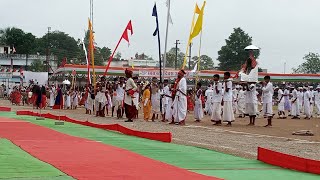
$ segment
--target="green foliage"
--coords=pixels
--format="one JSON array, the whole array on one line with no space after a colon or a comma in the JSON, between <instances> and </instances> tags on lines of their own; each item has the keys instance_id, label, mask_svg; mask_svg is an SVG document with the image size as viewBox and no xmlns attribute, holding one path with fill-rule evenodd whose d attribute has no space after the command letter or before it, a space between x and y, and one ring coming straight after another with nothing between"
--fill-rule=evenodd
<instances>
[{"instance_id":1,"label":"green foliage","mask_svg":"<svg viewBox=\"0 0 320 180\"><path fill-rule=\"evenodd\" d=\"M318 53L314 53L310 52L310 53L304 56L303 58L305 61L295 69L294 67L293 71L295 73L312 74L315 74L320 73L320 55Z\"/></svg>"},{"instance_id":2,"label":"green foliage","mask_svg":"<svg viewBox=\"0 0 320 180\"><path fill-rule=\"evenodd\" d=\"M122 56L123 55L119 52L117 52L114 57L115 59L119 59L120 60Z\"/></svg>"},{"instance_id":3,"label":"green foliage","mask_svg":"<svg viewBox=\"0 0 320 180\"><path fill-rule=\"evenodd\" d=\"M206 55L201 55L200 58L200 70L213 70L214 66L214 64L212 58ZM198 61L198 56L194 56L192 59L194 63L191 63L191 69L193 69L193 68Z\"/></svg>"},{"instance_id":4,"label":"green foliage","mask_svg":"<svg viewBox=\"0 0 320 180\"><path fill-rule=\"evenodd\" d=\"M234 32L230 35L228 39L226 39L226 45L222 46L220 51L219 49L218 54L218 58L216 59L220 62L219 65L219 70L228 71L232 71L230 70L236 71L240 69L242 64L244 64L244 63L248 57L248 52L245 51L244 48L252 44L252 37L251 37L240 28L234 28ZM255 57L258 58L259 54L257 54L259 53L255 54Z\"/></svg>"},{"instance_id":5,"label":"green foliage","mask_svg":"<svg viewBox=\"0 0 320 180\"><path fill-rule=\"evenodd\" d=\"M29 68L31 71L36 72L43 72L47 71L46 66L41 62L43 61L37 60L36 60L32 62Z\"/></svg>"},{"instance_id":6,"label":"green foliage","mask_svg":"<svg viewBox=\"0 0 320 180\"><path fill-rule=\"evenodd\" d=\"M168 53L167 51L166 58L166 67L171 68L175 68L176 54L176 48L174 47L170 49ZM182 52L181 52L179 48L177 49L178 53L177 64L177 68L180 68L182 65L185 54Z\"/></svg>"},{"instance_id":7,"label":"green foliage","mask_svg":"<svg viewBox=\"0 0 320 180\"><path fill-rule=\"evenodd\" d=\"M21 54L27 54L34 53L34 51L36 44L36 37L30 33L26 33L21 29L13 27L9 28L8 28L0 30L0 43L11 46L14 46L16 50L16 53Z\"/></svg>"}]
</instances>

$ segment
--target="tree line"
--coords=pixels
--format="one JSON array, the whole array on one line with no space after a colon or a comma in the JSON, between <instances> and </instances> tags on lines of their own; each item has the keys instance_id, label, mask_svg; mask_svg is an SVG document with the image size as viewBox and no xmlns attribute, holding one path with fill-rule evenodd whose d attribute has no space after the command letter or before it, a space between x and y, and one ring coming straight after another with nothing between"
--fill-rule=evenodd
<instances>
[{"instance_id":1,"label":"tree line","mask_svg":"<svg viewBox=\"0 0 320 180\"><path fill-rule=\"evenodd\" d=\"M35 54L46 55L48 46L49 51L49 55L53 55L57 57L58 65L62 62L63 58L67 58L67 63L80 64L86 64L86 60L80 39L76 39L65 32L57 31L50 32L45 34L41 37L37 37L31 33L24 32L21 28L9 27L8 28L0 29L0 44L14 46L17 54ZM225 41L225 45L218 51L218 56L216 60L219 62L216 66L217 70L230 71L238 71L248 57L248 53L244 49L246 46L251 45L253 40L252 37L240 28L234 28L233 32L230 35ZM316 53L309 53L303 58L304 62L292 71L295 73L320 73L320 55ZM166 67L177 68L181 67L185 54L178 48L173 47L166 54L167 59L166 63ZM95 44L95 65L105 65L111 55L111 49L107 47L100 47ZM209 56L204 54L200 56L200 70L210 70L214 69L214 64L213 59ZM191 58L190 68L188 62L186 68L193 69L199 57L195 56ZM140 57L149 60L154 60L151 56L136 53L135 58ZM84 41L85 45L88 46L88 40L89 34L87 31ZM34 69L41 70L41 63L34 64ZM121 52L115 54L114 58L120 60L121 58ZM257 59L259 56L259 52L254 55ZM176 56L176 50L177 52L177 59Z\"/></svg>"}]
</instances>

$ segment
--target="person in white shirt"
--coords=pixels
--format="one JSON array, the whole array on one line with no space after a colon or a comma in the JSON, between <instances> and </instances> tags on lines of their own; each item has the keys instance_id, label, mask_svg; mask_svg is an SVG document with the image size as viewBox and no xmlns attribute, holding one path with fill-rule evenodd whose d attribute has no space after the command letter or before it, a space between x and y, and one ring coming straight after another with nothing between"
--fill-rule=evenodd
<instances>
[{"instance_id":1,"label":"person in white shirt","mask_svg":"<svg viewBox=\"0 0 320 180\"><path fill-rule=\"evenodd\" d=\"M221 125L221 112L222 94L222 83L219 82L220 76L217 74L216 73L213 77L214 82L213 87L213 93L212 110L211 121L216 123L213 125Z\"/></svg>"},{"instance_id":2,"label":"person in white shirt","mask_svg":"<svg viewBox=\"0 0 320 180\"><path fill-rule=\"evenodd\" d=\"M235 85L234 89L232 91L233 98L232 102L234 103L232 103L234 114L239 114L238 104L239 92L239 85Z\"/></svg>"},{"instance_id":3,"label":"person in white shirt","mask_svg":"<svg viewBox=\"0 0 320 180\"><path fill-rule=\"evenodd\" d=\"M124 113L124 109L123 102L125 93L124 86L124 78L122 77L120 77L120 82L115 84L116 88L116 100L114 104L115 108L115 110L117 113L117 117L118 119L122 118Z\"/></svg>"},{"instance_id":4,"label":"person in white shirt","mask_svg":"<svg viewBox=\"0 0 320 180\"><path fill-rule=\"evenodd\" d=\"M237 106L239 117L240 118L244 117L246 113L245 111L246 101L246 93L243 89L243 87L239 85L239 89L237 102Z\"/></svg>"},{"instance_id":5,"label":"person in white shirt","mask_svg":"<svg viewBox=\"0 0 320 180\"><path fill-rule=\"evenodd\" d=\"M268 124L264 127L270 127L272 126L273 108L272 100L273 94L274 92L272 83L270 82L271 78L270 76L266 76L265 75L264 80L262 83L263 87L262 87L263 111L264 116L267 116Z\"/></svg>"},{"instance_id":6,"label":"person in white shirt","mask_svg":"<svg viewBox=\"0 0 320 180\"><path fill-rule=\"evenodd\" d=\"M166 120L166 114L168 106L171 110L170 106L171 108L171 104L169 107L168 104L169 100L170 97L171 99L171 95L169 94L170 92L168 84L168 80L166 78L163 82L163 93L161 94L162 102L162 122L165 122Z\"/></svg>"},{"instance_id":7,"label":"person in white shirt","mask_svg":"<svg viewBox=\"0 0 320 180\"><path fill-rule=\"evenodd\" d=\"M293 89L292 92L292 99L291 97L292 106L291 115L293 116L292 119L300 119L299 115L300 117L299 101L298 96L298 92L292 85L291 89Z\"/></svg>"},{"instance_id":8,"label":"person in white shirt","mask_svg":"<svg viewBox=\"0 0 320 180\"><path fill-rule=\"evenodd\" d=\"M197 85L197 89L195 95L195 101L194 114L195 122L200 122L202 120L203 116L202 99L201 101L202 97L202 93L201 86L202 86L200 82L198 82Z\"/></svg>"},{"instance_id":9,"label":"person in white shirt","mask_svg":"<svg viewBox=\"0 0 320 180\"><path fill-rule=\"evenodd\" d=\"M303 93L304 92L303 96L303 100L304 112L306 117L303 119L310 119L311 117L310 105L311 101L311 96L309 90L308 92L308 87L304 87Z\"/></svg>"},{"instance_id":10,"label":"person in white shirt","mask_svg":"<svg viewBox=\"0 0 320 180\"><path fill-rule=\"evenodd\" d=\"M247 86L246 90L247 88L246 97L245 95L246 114L249 115L250 121L249 126L253 126L255 125L255 121L257 113L257 103L258 103L256 87L255 82L248 82Z\"/></svg>"},{"instance_id":11,"label":"person in white shirt","mask_svg":"<svg viewBox=\"0 0 320 180\"><path fill-rule=\"evenodd\" d=\"M290 90L289 86L286 86L285 90L284 91L284 96L283 94L285 102L284 103L284 110L287 111L288 111L288 115L291 116L291 106L290 97L290 93L289 88Z\"/></svg>"},{"instance_id":12,"label":"person in white shirt","mask_svg":"<svg viewBox=\"0 0 320 180\"><path fill-rule=\"evenodd\" d=\"M280 88L276 87L275 90L279 89L278 90L278 111L279 119L286 119L285 110L285 99L283 90Z\"/></svg>"},{"instance_id":13,"label":"person in white shirt","mask_svg":"<svg viewBox=\"0 0 320 180\"><path fill-rule=\"evenodd\" d=\"M52 109L55 103L55 99L56 89L54 86L54 85L53 83L49 91L50 94L49 107Z\"/></svg>"},{"instance_id":14,"label":"person in white shirt","mask_svg":"<svg viewBox=\"0 0 320 180\"><path fill-rule=\"evenodd\" d=\"M204 113L210 115L211 117L212 113L212 107L213 91L214 91L211 85L209 85L207 90L205 92L205 106Z\"/></svg>"},{"instance_id":15,"label":"person in white shirt","mask_svg":"<svg viewBox=\"0 0 320 180\"><path fill-rule=\"evenodd\" d=\"M235 120L234 115L234 113L232 105L233 98L232 93L232 82L230 78L230 72L225 72L224 75L224 81L223 88L224 86L223 103L223 118L222 116L223 121L228 123L227 126L231 126L233 121Z\"/></svg>"},{"instance_id":16,"label":"person in white shirt","mask_svg":"<svg viewBox=\"0 0 320 180\"><path fill-rule=\"evenodd\" d=\"M309 90L311 98L310 105L310 109L311 119L313 117L313 113L315 104L314 105L315 96L315 92L317 92L313 90L313 86L309 86Z\"/></svg>"},{"instance_id":17,"label":"person in white shirt","mask_svg":"<svg viewBox=\"0 0 320 180\"><path fill-rule=\"evenodd\" d=\"M176 125L185 125L185 121L187 114L187 83L185 78L184 77L185 73L186 74L184 70L180 70L178 73L178 79L177 77L173 90L174 88L174 99L172 107L173 111L173 118L175 122Z\"/></svg>"},{"instance_id":18,"label":"person in white shirt","mask_svg":"<svg viewBox=\"0 0 320 180\"><path fill-rule=\"evenodd\" d=\"M167 98L167 105L165 115L165 121L172 121L172 109L171 107L173 102L172 95L173 85L175 84L172 84L171 87L167 88L169 89L168 92L165 93L165 95Z\"/></svg>"},{"instance_id":19,"label":"person in white shirt","mask_svg":"<svg viewBox=\"0 0 320 180\"><path fill-rule=\"evenodd\" d=\"M124 102L124 107L127 119L125 122L133 122L133 118L135 117L136 111L136 107L133 101L134 97L135 99L134 94L136 90L137 92L137 86L133 79L132 80L133 71L127 69L126 68L125 73L127 79L125 87Z\"/></svg>"},{"instance_id":20,"label":"person in white shirt","mask_svg":"<svg viewBox=\"0 0 320 180\"><path fill-rule=\"evenodd\" d=\"M298 88L299 91L297 93L297 98L299 99L297 99L299 102L299 110L301 114L303 111L303 88L301 87Z\"/></svg>"},{"instance_id":21,"label":"person in white shirt","mask_svg":"<svg viewBox=\"0 0 320 180\"><path fill-rule=\"evenodd\" d=\"M314 94L314 96L315 100L314 100L317 112L317 118L319 118L320 116L320 86L317 86L316 90Z\"/></svg>"}]
</instances>

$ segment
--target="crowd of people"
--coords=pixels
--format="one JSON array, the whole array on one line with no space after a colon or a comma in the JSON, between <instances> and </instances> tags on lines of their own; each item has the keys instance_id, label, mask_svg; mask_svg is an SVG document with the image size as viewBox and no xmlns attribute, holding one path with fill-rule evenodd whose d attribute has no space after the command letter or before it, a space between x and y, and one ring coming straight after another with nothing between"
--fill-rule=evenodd
<instances>
[{"instance_id":1,"label":"crowd of people","mask_svg":"<svg viewBox=\"0 0 320 180\"><path fill-rule=\"evenodd\" d=\"M105 78L101 78L95 86L90 85L84 88L64 85L39 86L38 84L32 84L28 87L17 86L11 89L9 87L8 98L13 104L20 105L31 104L34 108L67 109L77 109L78 106L84 106L87 114L92 114L96 116L104 117L110 113L111 117L122 118L125 114L127 118L126 122L133 122L133 120L138 118L140 109L143 113L143 120L150 121L160 120L171 124L184 125L189 112L193 111L195 122L201 122L205 116L209 116L214 125L220 126L225 121L227 126L231 126L236 116L240 118L248 116L250 120L248 125L255 125L256 117L263 116L267 118L267 123L266 128L272 126L272 119L274 116L273 107L278 105L278 118L284 119L291 115L293 119L300 119L303 115L305 119L310 119L313 115L314 106L316 109L316 115L320 117L320 86L307 86L301 87L285 84L281 84L278 86L273 86L270 76L265 76L264 81L259 83L253 82L240 83L232 80L229 72L225 72L222 80L218 74L214 75L213 80L204 92L201 82L196 83L196 88L188 89L187 83L184 70L180 70L174 83L170 84L166 79L162 82L158 82L158 79L154 77L151 82L140 82L138 77L133 77L133 71L126 69L125 73L126 77L115 78L112 82L107 82ZM0 94L4 94L3 85L0 89Z\"/></svg>"}]
</instances>

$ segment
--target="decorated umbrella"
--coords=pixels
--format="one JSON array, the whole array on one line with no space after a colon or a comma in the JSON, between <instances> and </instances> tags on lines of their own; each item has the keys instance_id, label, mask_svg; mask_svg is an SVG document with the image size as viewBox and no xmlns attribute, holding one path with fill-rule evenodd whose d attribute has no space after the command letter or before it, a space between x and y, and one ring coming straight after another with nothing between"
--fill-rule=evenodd
<instances>
[{"instance_id":1,"label":"decorated umbrella","mask_svg":"<svg viewBox=\"0 0 320 180\"><path fill-rule=\"evenodd\" d=\"M246 51L255 50L260 50L260 48L254 45L250 45L245 48Z\"/></svg>"},{"instance_id":2,"label":"decorated umbrella","mask_svg":"<svg viewBox=\"0 0 320 180\"><path fill-rule=\"evenodd\" d=\"M70 85L71 84L69 80L65 80L61 83L65 85Z\"/></svg>"}]
</instances>

